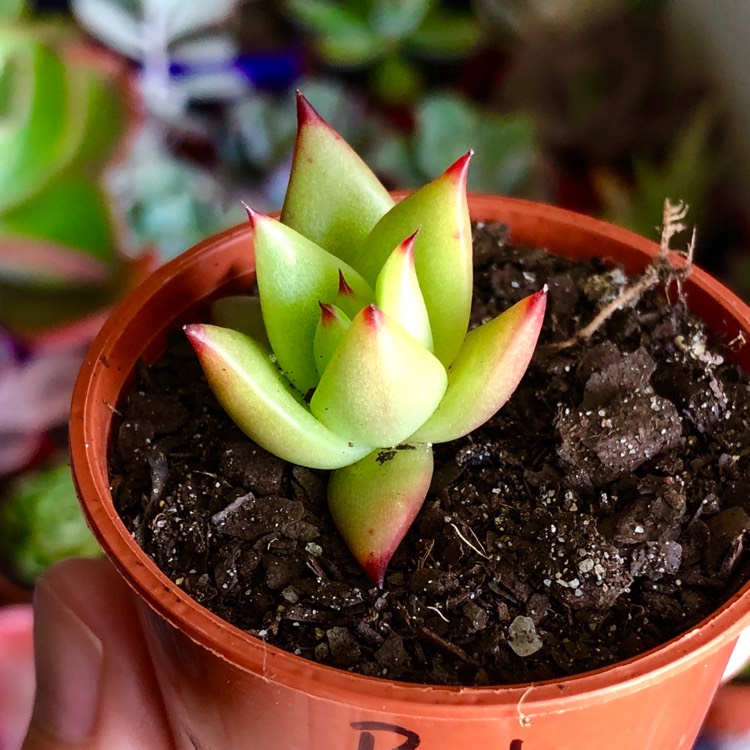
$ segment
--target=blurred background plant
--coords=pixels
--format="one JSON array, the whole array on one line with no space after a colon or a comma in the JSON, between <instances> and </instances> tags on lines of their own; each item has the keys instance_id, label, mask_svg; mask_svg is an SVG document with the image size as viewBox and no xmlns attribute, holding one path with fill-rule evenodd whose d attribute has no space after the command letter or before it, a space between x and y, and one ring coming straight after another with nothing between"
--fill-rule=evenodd
<instances>
[{"instance_id":1,"label":"blurred background plant","mask_svg":"<svg viewBox=\"0 0 750 750\"><path fill-rule=\"evenodd\" d=\"M118 296L134 275L133 267L118 251L117 222L102 180L105 165L111 158L126 126L121 62L85 47L71 23L34 19L20 0L0 4L0 314L0 477L12 475L34 465L41 483L68 472L63 440L55 440L56 434L64 435L72 386L85 349L101 321L102 310ZM14 482L0 484L0 528L8 530L10 508L30 507L27 491ZM71 510L76 499L71 487L58 485L54 504L72 517L81 534L87 531L79 513ZM30 512L23 521L29 535L38 535L42 523L48 540L58 536L60 517L51 520ZM2 543L4 556L11 549ZM20 577L20 569L9 565Z\"/></svg>"},{"instance_id":2,"label":"blurred background plant","mask_svg":"<svg viewBox=\"0 0 750 750\"><path fill-rule=\"evenodd\" d=\"M0 157L0 476L15 478L0 488L3 498L23 494L14 480L28 468L54 472L64 459L65 422L71 384L86 346L113 302L155 264L171 258L206 236L243 219L241 199L265 211L279 207L288 178L295 125L293 88L298 87L392 187L411 187L431 179L446 161L473 147L470 189L536 198L591 212L655 237L664 196L687 199L701 228L699 261L719 272L743 269L735 284L750 293L750 262L735 250L747 235L746 215L723 144L725 112L722 96L700 74L686 74L670 42L674 2L658 0L339 0L40 0L31 8L16 0L0 3Z\"/></svg>"}]
</instances>

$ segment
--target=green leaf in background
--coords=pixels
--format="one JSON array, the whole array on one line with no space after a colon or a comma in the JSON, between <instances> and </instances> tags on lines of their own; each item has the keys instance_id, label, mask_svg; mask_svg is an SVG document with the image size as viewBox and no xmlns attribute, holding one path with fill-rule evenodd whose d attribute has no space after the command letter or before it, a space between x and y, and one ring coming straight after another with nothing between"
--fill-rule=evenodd
<instances>
[{"instance_id":1,"label":"green leaf in background","mask_svg":"<svg viewBox=\"0 0 750 750\"><path fill-rule=\"evenodd\" d=\"M22 14L25 8L25 0L0 0L0 19L5 21L18 19Z\"/></svg>"},{"instance_id":2,"label":"green leaf in background","mask_svg":"<svg viewBox=\"0 0 750 750\"><path fill-rule=\"evenodd\" d=\"M452 59L461 58L472 52L480 42L482 34L477 22L470 13L462 13L449 9L435 7L427 15L423 22L404 43L409 51L421 56L435 59L446 58Z\"/></svg>"},{"instance_id":3,"label":"green leaf in background","mask_svg":"<svg viewBox=\"0 0 750 750\"><path fill-rule=\"evenodd\" d=\"M0 209L5 209L22 201L38 190L72 158L81 128L77 118L70 116L71 82L61 61L53 52L29 36L10 27L1 27L0 32L0 130Z\"/></svg>"},{"instance_id":4,"label":"green leaf in background","mask_svg":"<svg viewBox=\"0 0 750 750\"><path fill-rule=\"evenodd\" d=\"M344 35L353 31L359 31L366 26L364 18L337 2L329 0L288 0L286 6L288 11L297 22L320 34Z\"/></svg>"},{"instance_id":5,"label":"green leaf in background","mask_svg":"<svg viewBox=\"0 0 750 750\"><path fill-rule=\"evenodd\" d=\"M7 241L6 236L24 237L30 240L36 238L72 248L77 252L87 254L108 265L114 263L116 256L116 246L112 226L111 210L108 198L100 187L89 177L68 176L53 184L30 200L10 211L0 215L0 276L2 276L2 262L3 246Z\"/></svg>"},{"instance_id":6,"label":"green leaf in background","mask_svg":"<svg viewBox=\"0 0 750 750\"><path fill-rule=\"evenodd\" d=\"M376 34L384 39L392 40L403 39L415 31L420 26L435 0L378 0L373 5L369 20L369 24Z\"/></svg>"},{"instance_id":7,"label":"green leaf in background","mask_svg":"<svg viewBox=\"0 0 750 750\"><path fill-rule=\"evenodd\" d=\"M326 62L334 66L353 68L363 66L380 56L383 49L381 40L369 31L365 25L341 34L332 34L320 37L317 42L317 47L320 54Z\"/></svg>"},{"instance_id":8,"label":"green leaf in background","mask_svg":"<svg viewBox=\"0 0 750 750\"><path fill-rule=\"evenodd\" d=\"M382 41L368 25L367 19L358 15L353 10L338 3L327 0L288 0L287 10L295 21L311 30L317 38L316 42L319 52L325 61L334 66L355 67L363 65L379 56L383 51Z\"/></svg>"},{"instance_id":9,"label":"green leaf in background","mask_svg":"<svg viewBox=\"0 0 750 750\"><path fill-rule=\"evenodd\" d=\"M378 62L370 72L370 80L372 89L381 100L385 102L400 103L412 101L418 97L423 88L423 81L422 76L417 67L399 55L390 54Z\"/></svg>"},{"instance_id":10,"label":"green leaf in background","mask_svg":"<svg viewBox=\"0 0 750 750\"><path fill-rule=\"evenodd\" d=\"M472 148L475 154L469 179L470 190L508 194L518 192L530 178L538 153L534 127L529 119L519 115L504 115L482 112L473 105L454 95L435 95L425 99L417 108L417 125L414 137L414 151L416 163L426 176L438 173L444 160L456 157Z\"/></svg>"},{"instance_id":11,"label":"green leaf in background","mask_svg":"<svg viewBox=\"0 0 750 750\"><path fill-rule=\"evenodd\" d=\"M456 96L438 94L426 98L418 105L416 115L417 122L415 134L415 155L416 161L423 173L437 175L444 169L444 163L449 162L472 148L476 149L476 139L475 134L480 120L474 108ZM476 166L475 162L472 166L472 174Z\"/></svg>"},{"instance_id":12,"label":"green leaf in background","mask_svg":"<svg viewBox=\"0 0 750 750\"><path fill-rule=\"evenodd\" d=\"M72 556L99 556L101 552L98 544L86 525L78 504L70 470L67 463L26 475L12 484L0 507L0 546L14 573L20 580L30 585L54 563Z\"/></svg>"},{"instance_id":13,"label":"green leaf in background","mask_svg":"<svg viewBox=\"0 0 750 750\"><path fill-rule=\"evenodd\" d=\"M708 104L698 108L683 130L677 134L672 148L661 163L635 157L632 184L626 184L623 180L608 172L601 172L596 175L595 184L605 206L604 215L607 220L647 236L654 236L662 220L662 208L665 197L675 202L683 201L691 207L691 220L699 225L708 208L708 196L721 166L717 159L712 144L712 136L716 118L716 110Z\"/></svg>"}]
</instances>

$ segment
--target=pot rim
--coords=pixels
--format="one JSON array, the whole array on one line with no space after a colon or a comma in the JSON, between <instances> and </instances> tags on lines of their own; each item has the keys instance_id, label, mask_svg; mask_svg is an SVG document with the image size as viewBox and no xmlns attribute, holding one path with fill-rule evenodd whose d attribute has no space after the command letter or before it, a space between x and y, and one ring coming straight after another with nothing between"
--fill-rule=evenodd
<instances>
[{"instance_id":1,"label":"pot rim","mask_svg":"<svg viewBox=\"0 0 750 750\"><path fill-rule=\"evenodd\" d=\"M92 344L83 365L74 390L70 424L71 462L76 486L87 521L105 551L127 582L156 612L198 644L240 668L306 692L312 691L331 701L352 703L364 707L404 707L412 713L430 717L452 718L464 715L468 706L475 716L487 714L517 716L521 722L525 716L559 711L561 697L572 710L593 699L608 700L705 659L711 652L731 643L750 622L750 581L713 613L692 629L639 656L590 672L535 684L484 687L452 687L412 684L365 676L325 666L271 646L226 622L196 602L161 572L128 532L113 506L106 469L95 469L100 456L92 454L91 444L97 441L92 420L92 407L97 397L96 386L120 335L119 331L142 308L142 301L197 262L199 255L208 257L225 243L243 240L249 229L242 224L207 239L155 271L115 309ZM555 245L556 251L572 253L583 239L606 241L608 247L628 247L636 254L635 270L646 266L659 250L658 243L602 221L553 206L515 198L473 194L468 198L473 219L501 215L513 230L514 218L531 222L534 237L514 236L514 241L542 246ZM724 325L730 334L735 328L750 331L750 308L728 289L697 267L686 282L687 295L717 296L721 305L721 318L712 323ZM157 338L155 333L152 341L141 341L141 352L148 350ZM560 242L560 230L565 228L567 240Z\"/></svg>"}]
</instances>

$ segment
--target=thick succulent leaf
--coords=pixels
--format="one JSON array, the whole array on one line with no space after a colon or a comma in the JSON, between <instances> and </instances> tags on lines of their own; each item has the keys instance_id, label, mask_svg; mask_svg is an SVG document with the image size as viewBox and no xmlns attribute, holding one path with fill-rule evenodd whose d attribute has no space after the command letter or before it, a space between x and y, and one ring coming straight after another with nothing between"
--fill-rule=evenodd
<instances>
[{"instance_id":1,"label":"thick succulent leaf","mask_svg":"<svg viewBox=\"0 0 750 750\"><path fill-rule=\"evenodd\" d=\"M438 406L447 386L447 373L438 360L412 337L374 305L370 305L355 317L333 355L312 398L310 406L313 414L334 432L351 441L372 445L393 446L399 444L425 422Z\"/></svg>"},{"instance_id":2,"label":"thick succulent leaf","mask_svg":"<svg viewBox=\"0 0 750 750\"><path fill-rule=\"evenodd\" d=\"M336 435L318 421L290 386L273 361L271 351L242 333L201 323L185 326L185 331L196 352L211 388L221 405L238 427L265 449L285 460L313 468L327 469L338 468L358 460L372 450L372 446L356 445Z\"/></svg>"},{"instance_id":3,"label":"thick succulent leaf","mask_svg":"<svg viewBox=\"0 0 750 750\"><path fill-rule=\"evenodd\" d=\"M382 587L387 566L393 554L409 528L428 492L433 472L433 454L431 448L422 443L389 450L377 449L359 461L332 473L328 485L328 502L334 522L355 558L375 584Z\"/></svg>"},{"instance_id":4,"label":"thick succulent leaf","mask_svg":"<svg viewBox=\"0 0 750 750\"><path fill-rule=\"evenodd\" d=\"M542 290L522 300L491 321L469 332L462 348L449 370L447 391L436 412L415 434L412 439L431 443L446 442L467 434L490 418L507 401L524 375L533 354L542 325L546 306L547 286Z\"/></svg>"},{"instance_id":5,"label":"thick succulent leaf","mask_svg":"<svg viewBox=\"0 0 750 750\"><path fill-rule=\"evenodd\" d=\"M417 233L415 231L393 251L381 270L375 285L375 303L391 319L397 322L429 351L433 351L433 343L428 314L415 269L413 248Z\"/></svg>"},{"instance_id":6,"label":"thick succulent leaf","mask_svg":"<svg viewBox=\"0 0 750 750\"><path fill-rule=\"evenodd\" d=\"M281 369L297 389L304 395L318 384L318 377L314 355L313 342L320 314L319 301L332 304L337 298L339 287L339 271L343 272L351 288L362 298L371 300L373 293L369 286L356 271L292 229L276 220L260 214L249 212L253 226L258 286L266 332Z\"/></svg>"},{"instance_id":7,"label":"thick succulent leaf","mask_svg":"<svg viewBox=\"0 0 750 750\"><path fill-rule=\"evenodd\" d=\"M466 194L466 178L471 153L467 153L446 170L444 174L406 198L380 220L361 247L360 253L353 263L368 281L374 283L380 270L395 247L407 236L421 227L414 246L414 255L417 273L429 316L436 356L446 367L450 364L460 348L467 330L471 303L473 278L471 229Z\"/></svg>"},{"instance_id":8,"label":"thick succulent leaf","mask_svg":"<svg viewBox=\"0 0 750 750\"><path fill-rule=\"evenodd\" d=\"M218 299L211 305L210 316L212 322L219 327L229 328L240 332L270 348L263 320L260 300L257 296L243 295L233 295Z\"/></svg>"},{"instance_id":9,"label":"thick succulent leaf","mask_svg":"<svg viewBox=\"0 0 750 750\"><path fill-rule=\"evenodd\" d=\"M281 221L347 263L373 227L393 205L394 201L369 168L344 140L322 119L302 95L298 93L298 129L292 169L281 217ZM406 233L396 240L402 240Z\"/></svg>"},{"instance_id":10,"label":"thick succulent leaf","mask_svg":"<svg viewBox=\"0 0 750 750\"><path fill-rule=\"evenodd\" d=\"M333 305L321 303L321 314L315 334L314 343L314 350L316 367L319 375L322 376L335 351L342 339L351 322L341 309Z\"/></svg>"}]
</instances>

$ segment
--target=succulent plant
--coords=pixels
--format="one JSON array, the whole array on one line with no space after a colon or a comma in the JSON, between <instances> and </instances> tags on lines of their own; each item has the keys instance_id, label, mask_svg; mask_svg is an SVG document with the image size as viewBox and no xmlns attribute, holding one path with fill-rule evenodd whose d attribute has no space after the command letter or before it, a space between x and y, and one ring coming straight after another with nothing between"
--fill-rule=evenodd
<instances>
[{"instance_id":1,"label":"succulent plant","mask_svg":"<svg viewBox=\"0 0 750 750\"><path fill-rule=\"evenodd\" d=\"M382 587L388 563L425 499L433 474L433 444L463 437L491 417L508 399L528 367L540 330L546 304L546 287L495 318L468 332L473 280L471 227L466 197L466 180L471 151L435 179L397 204L360 158L299 94L298 131L293 167L280 221L248 209L255 253L259 299L234 297L216 302L213 324L192 324L185 327L216 397L237 425L260 445L286 461L331 471L327 498L334 521L353 554L373 582Z\"/></svg>"}]
</instances>

